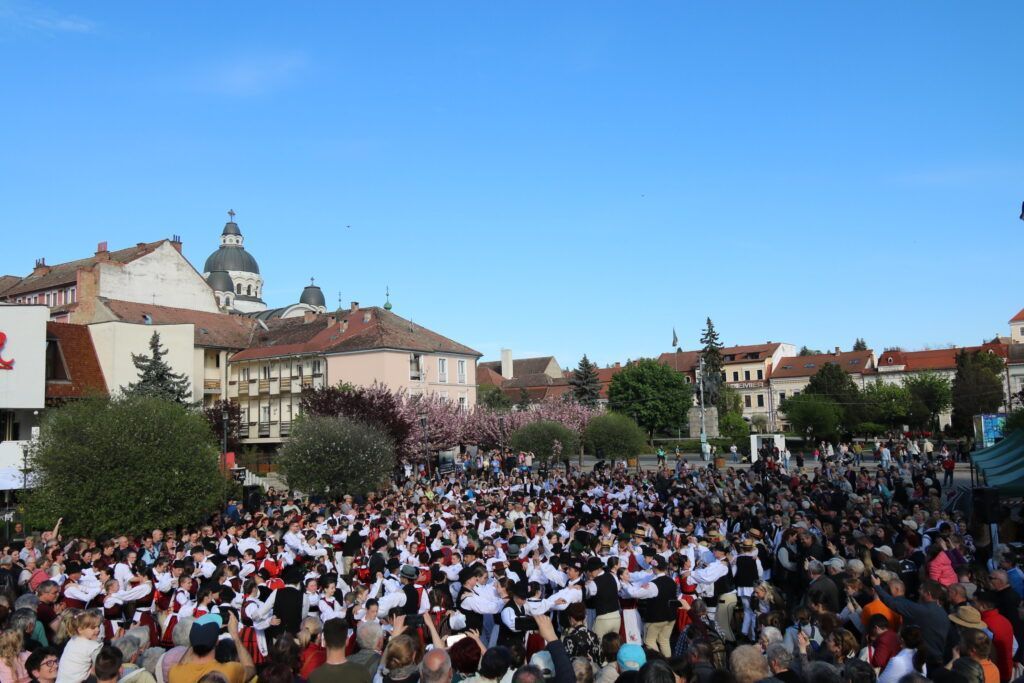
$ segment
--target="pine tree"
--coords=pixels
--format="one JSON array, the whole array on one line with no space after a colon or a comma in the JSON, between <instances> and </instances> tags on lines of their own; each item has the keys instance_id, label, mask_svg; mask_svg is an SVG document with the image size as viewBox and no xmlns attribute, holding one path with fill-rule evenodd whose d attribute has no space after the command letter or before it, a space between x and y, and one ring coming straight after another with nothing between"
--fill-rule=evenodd
<instances>
[{"instance_id":1,"label":"pine tree","mask_svg":"<svg viewBox=\"0 0 1024 683\"><path fill-rule=\"evenodd\" d=\"M187 404L191 396L190 382L183 373L174 373L171 367L164 359L168 352L161 344L159 333L154 331L149 344L151 356L144 354L132 354L132 361L139 373L139 380L123 389L126 395L145 395L156 396L183 404Z\"/></svg>"},{"instance_id":2,"label":"pine tree","mask_svg":"<svg viewBox=\"0 0 1024 683\"><path fill-rule=\"evenodd\" d=\"M528 410L532 402L529 395L528 391L525 387L521 387L520 390L518 402L517 402L515 407L519 410Z\"/></svg>"},{"instance_id":3,"label":"pine tree","mask_svg":"<svg viewBox=\"0 0 1024 683\"><path fill-rule=\"evenodd\" d=\"M577 369L573 370L572 376L569 380L575 400L581 404L591 407L598 405L600 397L600 383L596 364L592 363L585 354L579 362Z\"/></svg>"},{"instance_id":4,"label":"pine tree","mask_svg":"<svg viewBox=\"0 0 1024 683\"><path fill-rule=\"evenodd\" d=\"M853 351L864 351L868 350L866 342L863 338L858 337L855 342L852 348Z\"/></svg>"},{"instance_id":5,"label":"pine tree","mask_svg":"<svg viewBox=\"0 0 1024 683\"><path fill-rule=\"evenodd\" d=\"M706 318L706 326L699 340L704 346L701 354L704 364L703 372L704 400L706 405L716 405L718 401L719 389L723 380L723 362L720 350L723 346L719 340L719 336L710 317Z\"/></svg>"}]
</instances>

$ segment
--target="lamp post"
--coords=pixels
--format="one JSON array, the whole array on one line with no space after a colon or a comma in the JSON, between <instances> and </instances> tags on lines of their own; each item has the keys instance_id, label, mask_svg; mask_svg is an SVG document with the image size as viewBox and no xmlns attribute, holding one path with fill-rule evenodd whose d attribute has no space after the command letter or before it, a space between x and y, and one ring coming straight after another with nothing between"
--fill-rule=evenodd
<instances>
[{"instance_id":1,"label":"lamp post","mask_svg":"<svg viewBox=\"0 0 1024 683\"><path fill-rule=\"evenodd\" d=\"M228 435L229 412L225 404L222 408L222 452L226 454L227 453Z\"/></svg>"},{"instance_id":2,"label":"lamp post","mask_svg":"<svg viewBox=\"0 0 1024 683\"><path fill-rule=\"evenodd\" d=\"M700 432L701 454L703 461L708 462L708 457L707 438L705 426L704 378L704 359L702 355L699 361L699 371L700 375L699 380L700 408Z\"/></svg>"},{"instance_id":3,"label":"lamp post","mask_svg":"<svg viewBox=\"0 0 1024 683\"><path fill-rule=\"evenodd\" d=\"M426 413L421 413L419 416L419 420L421 432L421 448L426 464L428 475L431 470L429 458L428 437L427 431L428 425L428 419Z\"/></svg>"}]
</instances>

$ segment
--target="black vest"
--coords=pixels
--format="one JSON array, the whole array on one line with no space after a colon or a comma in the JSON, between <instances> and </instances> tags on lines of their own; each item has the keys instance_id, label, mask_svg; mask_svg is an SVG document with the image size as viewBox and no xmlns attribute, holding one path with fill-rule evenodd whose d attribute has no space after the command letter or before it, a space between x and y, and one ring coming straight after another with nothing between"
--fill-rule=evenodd
<instances>
[{"instance_id":1,"label":"black vest","mask_svg":"<svg viewBox=\"0 0 1024 683\"><path fill-rule=\"evenodd\" d=\"M617 585L615 578L607 571L605 571L594 580L597 589L596 594L593 599L593 608L597 616L619 611L619 606Z\"/></svg>"},{"instance_id":2,"label":"black vest","mask_svg":"<svg viewBox=\"0 0 1024 683\"><path fill-rule=\"evenodd\" d=\"M500 617L496 620L498 624L498 629L497 645L508 647L516 643L523 644L524 640L524 636L522 632L513 630L507 627L503 620L501 620ZM517 605L514 599L508 601L504 607L511 609L516 617L524 616L524 612L523 608Z\"/></svg>"},{"instance_id":3,"label":"black vest","mask_svg":"<svg viewBox=\"0 0 1024 683\"><path fill-rule=\"evenodd\" d=\"M745 588L752 588L760 579L757 571L756 558L746 555L742 555L736 558L735 563L736 571L734 576L735 586Z\"/></svg>"},{"instance_id":4,"label":"black vest","mask_svg":"<svg viewBox=\"0 0 1024 683\"><path fill-rule=\"evenodd\" d=\"M463 587L460 591L458 602L460 611L465 615L466 629L474 629L483 634L483 623L484 625L483 615L462 606L463 599L468 596L473 594L472 590Z\"/></svg>"},{"instance_id":5,"label":"black vest","mask_svg":"<svg viewBox=\"0 0 1024 683\"><path fill-rule=\"evenodd\" d=\"M289 586L277 591L273 613L281 622L277 632L286 631L293 635L298 634L302 618L303 593L299 589Z\"/></svg>"},{"instance_id":6,"label":"black vest","mask_svg":"<svg viewBox=\"0 0 1024 683\"><path fill-rule=\"evenodd\" d=\"M676 610L669 602L676 600L678 596L676 584L669 576L663 574L656 577L652 583L657 587L658 592L657 597L647 600L645 620L651 623L674 621L676 616Z\"/></svg>"},{"instance_id":7,"label":"black vest","mask_svg":"<svg viewBox=\"0 0 1024 683\"><path fill-rule=\"evenodd\" d=\"M407 615L416 615L419 611L419 605L420 601L418 592L414 584L407 584L402 586L402 590L406 597L405 604L402 609L402 614Z\"/></svg>"}]
</instances>

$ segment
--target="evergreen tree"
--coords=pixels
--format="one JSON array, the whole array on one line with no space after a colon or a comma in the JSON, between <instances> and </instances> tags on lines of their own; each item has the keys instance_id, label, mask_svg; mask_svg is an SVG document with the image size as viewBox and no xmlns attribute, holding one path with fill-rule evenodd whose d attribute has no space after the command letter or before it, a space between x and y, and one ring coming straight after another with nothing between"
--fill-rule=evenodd
<instances>
[{"instance_id":1,"label":"evergreen tree","mask_svg":"<svg viewBox=\"0 0 1024 683\"><path fill-rule=\"evenodd\" d=\"M801 347L798 353L799 357L800 356L821 355L823 353L820 350L812 349L805 345Z\"/></svg>"},{"instance_id":2,"label":"evergreen tree","mask_svg":"<svg viewBox=\"0 0 1024 683\"><path fill-rule=\"evenodd\" d=\"M518 402L517 402L515 407L519 410L527 410L531 404L531 400L528 392L525 387L521 387L520 390Z\"/></svg>"},{"instance_id":3,"label":"evergreen tree","mask_svg":"<svg viewBox=\"0 0 1024 683\"><path fill-rule=\"evenodd\" d=\"M586 354L580 360L578 366L573 372L569 382L572 387L572 395L578 403L591 407L597 406L600 398L600 383L596 365L589 360Z\"/></svg>"},{"instance_id":4,"label":"evergreen tree","mask_svg":"<svg viewBox=\"0 0 1024 683\"><path fill-rule=\"evenodd\" d=\"M835 362L829 362L821 367L810 379L804 393L821 396L831 399L837 406L840 412L840 426L848 431L852 431L856 426L865 421L867 413L860 390L847 372Z\"/></svg>"},{"instance_id":5,"label":"evergreen tree","mask_svg":"<svg viewBox=\"0 0 1024 683\"><path fill-rule=\"evenodd\" d=\"M703 372L704 398L705 405L717 405L721 387L723 382L723 362L720 350L723 346L719 340L719 336L709 316L706 320L706 325L699 340L704 346L701 354L704 364Z\"/></svg>"},{"instance_id":6,"label":"evergreen tree","mask_svg":"<svg viewBox=\"0 0 1024 683\"><path fill-rule=\"evenodd\" d=\"M154 331L149 344L151 355L141 354L132 354L132 361L138 371L139 380L124 387L124 394L138 396L142 395L155 396L183 404L188 403L191 396L190 382L183 373L175 373L164 359L168 352L161 344L159 333Z\"/></svg>"},{"instance_id":7,"label":"evergreen tree","mask_svg":"<svg viewBox=\"0 0 1024 683\"><path fill-rule=\"evenodd\" d=\"M866 342L863 338L858 337L855 341L851 351L864 351L868 350Z\"/></svg>"}]
</instances>

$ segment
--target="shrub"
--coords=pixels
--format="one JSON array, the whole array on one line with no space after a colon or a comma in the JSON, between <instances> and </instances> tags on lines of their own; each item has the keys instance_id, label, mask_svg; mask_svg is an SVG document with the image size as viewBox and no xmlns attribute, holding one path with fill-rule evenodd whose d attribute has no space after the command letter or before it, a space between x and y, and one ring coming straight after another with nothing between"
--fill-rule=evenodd
<instances>
[{"instance_id":1,"label":"shrub","mask_svg":"<svg viewBox=\"0 0 1024 683\"><path fill-rule=\"evenodd\" d=\"M633 457L638 455L644 451L646 446L646 437L642 429L629 417L620 413L612 412L595 417L591 420L586 430L584 440L586 448L589 452L601 458L622 459Z\"/></svg>"},{"instance_id":2,"label":"shrub","mask_svg":"<svg viewBox=\"0 0 1024 683\"><path fill-rule=\"evenodd\" d=\"M393 474L396 460L395 442L380 429L354 419L342 417L305 416L296 421L290 439L282 449L279 464L289 486L310 494L359 495L380 489Z\"/></svg>"},{"instance_id":3,"label":"shrub","mask_svg":"<svg viewBox=\"0 0 1024 683\"><path fill-rule=\"evenodd\" d=\"M538 421L526 425L513 432L510 441L511 449L518 451L531 452L542 461L551 460L566 460L577 451L579 442L576 434L559 422L551 421Z\"/></svg>"}]
</instances>

